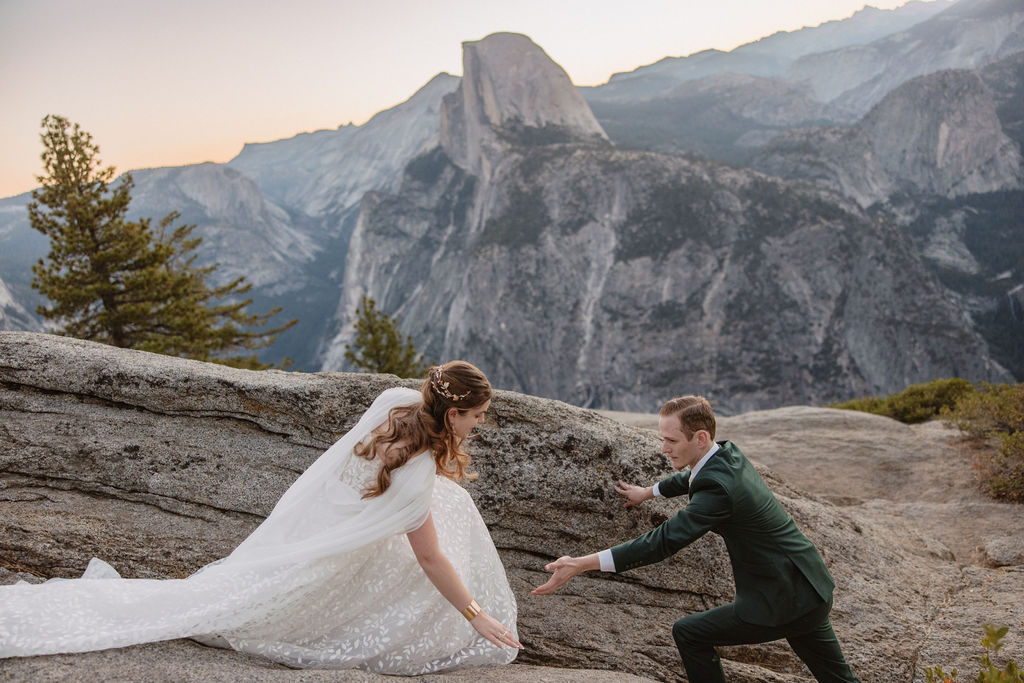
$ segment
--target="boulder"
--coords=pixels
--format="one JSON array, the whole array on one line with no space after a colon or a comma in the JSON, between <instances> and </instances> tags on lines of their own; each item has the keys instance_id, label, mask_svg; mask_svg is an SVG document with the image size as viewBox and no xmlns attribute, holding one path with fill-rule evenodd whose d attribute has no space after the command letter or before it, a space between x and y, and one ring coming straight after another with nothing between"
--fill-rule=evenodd
<instances>
[{"instance_id":1,"label":"boulder","mask_svg":"<svg viewBox=\"0 0 1024 683\"><path fill-rule=\"evenodd\" d=\"M181 577L228 552L260 522L293 479L350 426L384 387L419 384L385 375L248 371L41 334L0 331L0 565L6 569L0 581L78 576L93 555L108 560L126 577ZM676 618L731 600L733 589L724 543L709 535L663 563L622 574L591 573L579 577L554 596L530 596L529 591L547 579L542 565L560 555L593 552L638 535L670 516L681 501L663 501L626 511L611 487L617 478L647 484L671 473L654 431L553 400L500 391L470 448L478 478L465 482L491 531L519 603L521 637L526 649L513 665L500 669L430 676L423 680L568 681L685 680L669 630ZM803 531L816 543L837 581L833 622L851 664L864 681L913 681L924 665L953 663L965 671L976 658L980 616L1012 625L1006 655L1021 653L1019 615L1024 576L1019 567L962 566L946 544L900 518L900 505L871 496L870 479L886 471L871 467L872 452L904 453L912 471L918 454L906 427L887 419L805 407L723 420L722 436L734 439L755 458L783 462L790 451L806 463L820 453L821 476L835 471L835 490L820 496L803 490L761 464L759 470ZM176 641L83 655L59 655L0 661L0 675L16 679L136 677L135 671L180 680L179 665L203 680L319 680L325 672L292 671L246 655ZM801 681L809 674L785 642L722 649L730 681ZM377 677L352 671L331 680L374 681ZM789 448L802 424L801 447Z\"/></svg>"}]
</instances>

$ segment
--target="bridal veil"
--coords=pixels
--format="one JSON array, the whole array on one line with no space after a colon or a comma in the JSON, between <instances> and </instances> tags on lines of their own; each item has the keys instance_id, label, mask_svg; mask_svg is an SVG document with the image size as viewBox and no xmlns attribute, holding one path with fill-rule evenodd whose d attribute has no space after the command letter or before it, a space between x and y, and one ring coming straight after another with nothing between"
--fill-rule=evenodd
<instances>
[{"instance_id":1,"label":"bridal veil","mask_svg":"<svg viewBox=\"0 0 1024 683\"><path fill-rule=\"evenodd\" d=\"M286 491L264 522L227 557L212 563L185 579L122 579L111 566L95 558L81 579L56 579L32 586L24 582L0 588L0 657L95 650L184 637L257 654L294 667L360 668L383 673L414 675L445 669L508 663L517 654L513 648L499 649L479 636L464 618L438 593L420 569L404 534L419 527L432 511L441 547L470 591L494 618L514 626L517 608L498 554L470 496L460 485L437 475L430 452L419 453L393 472L390 486L382 496L362 500L360 486L375 474L375 464L353 454L353 447L386 420L391 409L420 402L420 392L403 387L383 391L351 430L325 452Z\"/></svg>"}]
</instances>

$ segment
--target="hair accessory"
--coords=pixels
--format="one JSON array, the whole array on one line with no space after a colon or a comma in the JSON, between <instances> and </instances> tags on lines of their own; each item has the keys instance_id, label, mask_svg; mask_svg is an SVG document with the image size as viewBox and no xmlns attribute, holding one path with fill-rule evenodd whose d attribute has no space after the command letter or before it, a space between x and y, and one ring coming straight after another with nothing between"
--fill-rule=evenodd
<instances>
[{"instance_id":1,"label":"hair accessory","mask_svg":"<svg viewBox=\"0 0 1024 683\"><path fill-rule=\"evenodd\" d=\"M450 381L443 381L442 371L440 366L431 372L431 387L440 395L454 402L463 399L471 393L469 389L464 394L455 394L450 391Z\"/></svg>"}]
</instances>

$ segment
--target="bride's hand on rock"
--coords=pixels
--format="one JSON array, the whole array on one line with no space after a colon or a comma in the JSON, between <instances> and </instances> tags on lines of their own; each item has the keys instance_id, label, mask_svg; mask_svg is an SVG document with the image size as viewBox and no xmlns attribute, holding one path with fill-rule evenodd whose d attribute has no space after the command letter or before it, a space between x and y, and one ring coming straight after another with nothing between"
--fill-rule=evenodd
<instances>
[{"instance_id":1,"label":"bride's hand on rock","mask_svg":"<svg viewBox=\"0 0 1024 683\"><path fill-rule=\"evenodd\" d=\"M630 484L620 479L613 489L619 494L628 498L623 507L636 506L654 497L653 491L653 487L641 487Z\"/></svg>"},{"instance_id":2,"label":"bride's hand on rock","mask_svg":"<svg viewBox=\"0 0 1024 683\"><path fill-rule=\"evenodd\" d=\"M507 646L516 648L521 650L524 649L521 643L519 642L508 628L485 612L481 612L469 622L480 635L500 648Z\"/></svg>"}]
</instances>

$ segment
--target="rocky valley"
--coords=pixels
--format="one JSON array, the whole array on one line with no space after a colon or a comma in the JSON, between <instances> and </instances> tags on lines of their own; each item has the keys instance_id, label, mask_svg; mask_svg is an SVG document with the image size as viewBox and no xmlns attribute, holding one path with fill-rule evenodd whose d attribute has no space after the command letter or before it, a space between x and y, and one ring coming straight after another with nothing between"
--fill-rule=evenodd
<instances>
[{"instance_id":1,"label":"rocky valley","mask_svg":"<svg viewBox=\"0 0 1024 683\"><path fill-rule=\"evenodd\" d=\"M525 35L497 34L465 44L463 76L437 75L409 99L365 123L247 147L230 163L137 171L132 214L159 217L174 209L198 228L201 263L220 262L217 279L246 275L258 310L277 305L301 321L265 354L268 361L290 356L302 370L348 369L343 355L360 295L370 294L432 360L464 356L486 367L499 386L591 407L648 411L664 394L703 391L728 413L898 391L910 383L956 374L975 381L1007 381L1024 377L1022 190L1024 10L1014 0L941 0L884 11L867 8L845 20L766 38L735 49L661 60L592 88L575 88L562 69ZM26 195L0 200L0 275L8 294L0 300L0 329L40 330L29 266L47 253L44 239L27 226Z\"/></svg>"}]
</instances>

